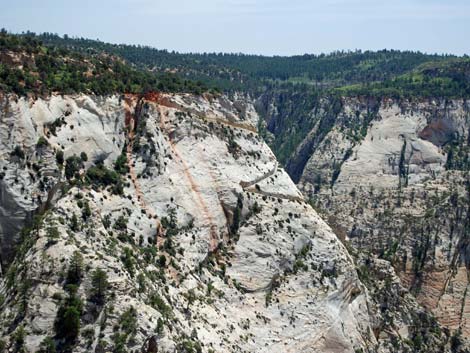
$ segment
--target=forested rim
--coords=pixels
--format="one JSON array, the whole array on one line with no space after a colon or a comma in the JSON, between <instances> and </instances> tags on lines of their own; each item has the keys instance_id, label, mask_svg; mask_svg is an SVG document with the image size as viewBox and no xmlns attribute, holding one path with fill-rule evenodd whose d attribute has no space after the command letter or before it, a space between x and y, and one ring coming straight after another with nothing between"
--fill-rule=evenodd
<instances>
[{"instance_id":1,"label":"forested rim","mask_svg":"<svg viewBox=\"0 0 470 353\"><path fill-rule=\"evenodd\" d=\"M141 93L151 91L202 93L206 91L240 91L257 95L272 91L290 94L297 92L314 92L314 96L359 96L381 98L387 97L399 99L426 98L470 98L470 58L450 55L426 54L418 52L390 50L345 52L339 51L328 54L291 56L291 57L217 53L177 53L146 46L104 43L98 40L71 37L48 33L38 34L31 32L12 34L3 29L0 33L0 51L2 58L0 66L0 89L18 94L59 92L63 93L86 92L97 94L107 94L119 92Z\"/></svg>"},{"instance_id":2,"label":"forested rim","mask_svg":"<svg viewBox=\"0 0 470 353\"><path fill-rule=\"evenodd\" d=\"M157 72L169 70L189 79L198 80L224 91L242 91L261 94L267 90L293 91L319 91L325 95L388 97L395 98L434 97L453 98L470 96L470 60L468 56L459 57L452 55L424 54L420 52L391 50L346 52L339 51L328 54L313 55L309 54L288 57L276 56L271 57L256 55L217 53L189 53L185 54L161 50L146 46L104 43L98 40L75 38L48 33L38 35L28 33L38 38L48 45L89 53L108 53L122 58L136 67Z\"/></svg>"},{"instance_id":3,"label":"forested rim","mask_svg":"<svg viewBox=\"0 0 470 353\"><path fill-rule=\"evenodd\" d=\"M1 29L0 34L0 90L4 92L11 92L19 95L32 94L46 95L55 92L66 94L82 92L100 95L119 93L144 93L149 91L202 93L210 89L202 83L182 78L178 75L167 72L147 72L131 66L121 58L104 52L96 53L86 53L82 51L75 51L64 47L45 45L38 36L26 35L12 35Z\"/></svg>"}]
</instances>

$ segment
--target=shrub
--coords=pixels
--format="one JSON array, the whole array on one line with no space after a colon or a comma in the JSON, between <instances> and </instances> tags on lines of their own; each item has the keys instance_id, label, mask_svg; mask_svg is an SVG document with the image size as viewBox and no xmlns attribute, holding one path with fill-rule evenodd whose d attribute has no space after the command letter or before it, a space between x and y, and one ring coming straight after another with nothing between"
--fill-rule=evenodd
<instances>
[{"instance_id":1,"label":"shrub","mask_svg":"<svg viewBox=\"0 0 470 353\"><path fill-rule=\"evenodd\" d=\"M196 341L191 339L187 339L182 342L178 345L178 350L179 352L190 353L202 353L202 348L199 342Z\"/></svg>"},{"instance_id":2,"label":"shrub","mask_svg":"<svg viewBox=\"0 0 470 353\"><path fill-rule=\"evenodd\" d=\"M121 174L125 174L127 173L129 169L127 165L127 157L125 153L122 153L116 160L114 164L114 168L117 173Z\"/></svg>"},{"instance_id":3,"label":"shrub","mask_svg":"<svg viewBox=\"0 0 470 353\"><path fill-rule=\"evenodd\" d=\"M135 272L134 263L134 259L132 251L130 248L126 247L125 249L124 247L124 253L121 257L122 263L123 261L124 266L131 276L132 277L133 276Z\"/></svg>"},{"instance_id":4,"label":"shrub","mask_svg":"<svg viewBox=\"0 0 470 353\"><path fill-rule=\"evenodd\" d=\"M40 345L40 348L39 353L56 353L56 346L54 340L50 337L48 336L44 338Z\"/></svg>"},{"instance_id":5,"label":"shrub","mask_svg":"<svg viewBox=\"0 0 470 353\"><path fill-rule=\"evenodd\" d=\"M240 194L237 198L237 204L233 214L233 217L232 222L230 226L230 233L232 236L236 235L239 229L240 225L242 212L243 206L243 199L241 195Z\"/></svg>"},{"instance_id":6,"label":"shrub","mask_svg":"<svg viewBox=\"0 0 470 353\"><path fill-rule=\"evenodd\" d=\"M67 179L78 178L79 174L78 173L83 166L82 160L78 157L74 155L67 158L65 168L65 175Z\"/></svg>"},{"instance_id":7,"label":"shrub","mask_svg":"<svg viewBox=\"0 0 470 353\"><path fill-rule=\"evenodd\" d=\"M70 227L72 231L79 231L80 227L77 216L74 214L73 213L71 219L70 223Z\"/></svg>"},{"instance_id":8,"label":"shrub","mask_svg":"<svg viewBox=\"0 0 470 353\"><path fill-rule=\"evenodd\" d=\"M103 226L107 229L111 226L111 218L110 214L106 214L102 219Z\"/></svg>"},{"instance_id":9,"label":"shrub","mask_svg":"<svg viewBox=\"0 0 470 353\"><path fill-rule=\"evenodd\" d=\"M88 157L86 153L85 152L81 152L80 157L81 161L84 162L88 161Z\"/></svg>"},{"instance_id":10,"label":"shrub","mask_svg":"<svg viewBox=\"0 0 470 353\"><path fill-rule=\"evenodd\" d=\"M127 229L127 224L128 220L124 216L120 215L116 220L113 226L114 229L123 231Z\"/></svg>"},{"instance_id":11,"label":"shrub","mask_svg":"<svg viewBox=\"0 0 470 353\"><path fill-rule=\"evenodd\" d=\"M123 184L120 175L115 171L110 170L102 164L97 165L92 167L88 169L86 175L87 179L90 183L99 187L106 187L111 185L113 187L112 191L116 194L121 195L123 194Z\"/></svg>"},{"instance_id":12,"label":"shrub","mask_svg":"<svg viewBox=\"0 0 470 353\"><path fill-rule=\"evenodd\" d=\"M86 221L92 214L88 201L84 201L86 202L83 202L82 215L82 219Z\"/></svg>"},{"instance_id":13,"label":"shrub","mask_svg":"<svg viewBox=\"0 0 470 353\"><path fill-rule=\"evenodd\" d=\"M58 228L54 226L51 226L46 229L47 244L46 245L47 247L52 245L55 244L60 237L60 234Z\"/></svg>"},{"instance_id":14,"label":"shrub","mask_svg":"<svg viewBox=\"0 0 470 353\"><path fill-rule=\"evenodd\" d=\"M149 296L149 305L158 310L163 317L167 319L171 318L173 315L172 311L170 306L166 304L162 298L160 297L158 293L155 292Z\"/></svg>"},{"instance_id":15,"label":"shrub","mask_svg":"<svg viewBox=\"0 0 470 353\"><path fill-rule=\"evenodd\" d=\"M19 159L24 159L25 157L25 153L21 147L22 146L16 145L14 149L11 153L11 156L21 158Z\"/></svg>"},{"instance_id":16,"label":"shrub","mask_svg":"<svg viewBox=\"0 0 470 353\"><path fill-rule=\"evenodd\" d=\"M45 147L49 144L47 140L44 136L40 136L36 144L36 147L39 148Z\"/></svg>"},{"instance_id":17,"label":"shrub","mask_svg":"<svg viewBox=\"0 0 470 353\"><path fill-rule=\"evenodd\" d=\"M137 312L135 308L134 307L130 307L129 309L122 314L119 321L121 328L122 331L129 335L136 333L137 327Z\"/></svg>"},{"instance_id":18,"label":"shrub","mask_svg":"<svg viewBox=\"0 0 470 353\"><path fill-rule=\"evenodd\" d=\"M166 267L166 259L165 254L164 256L163 254L159 256L159 260L158 262L161 268L162 267Z\"/></svg>"},{"instance_id":19,"label":"shrub","mask_svg":"<svg viewBox=\"0 0 470 353\"><path fill-rule=\"evenodd\" d=\"M123 313L119 319L119 327L118 327L121 332L115 332L112 337L113 343L114 341L113 353L126 353L127 351L126 346L130 338L136 333L137 329L137 314L136 310L131 306L128 310Z\"/></svg>"},{"instance_id":20,"label":"shrub","mask_svg":"<svg viewBox=\"0 0 470 353\"><path fill-rule=\"evenodd\" d=\"M56 153L56 161L59 165L63 165L64 161L64 154L62 150L58 150Z\"/></svg>"}]
</instances>

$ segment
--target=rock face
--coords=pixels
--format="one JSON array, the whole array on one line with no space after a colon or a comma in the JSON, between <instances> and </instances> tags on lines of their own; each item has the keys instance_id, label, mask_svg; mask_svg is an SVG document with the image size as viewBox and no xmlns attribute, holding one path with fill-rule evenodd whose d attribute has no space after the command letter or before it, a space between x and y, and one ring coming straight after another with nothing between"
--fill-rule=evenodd
<instances>
[{"instance_id":1,"label":"rock face","mask_svg":"<svg viewBox=\"0 0 470 353\"><path fill-rule=\"evenodd\" d=\"M461 101L443 102L424 102L420 103L387 101L370 103L349 99L343 102L342 108L328 132L311 152L299 182L301 189L308 193L312 192L323 184L334 184L336 189L350 189L359 185L392 188L397 187L401 179L403 186L416 183L437 175L445 169L448 149L444 149L453 141L465 138L468 134L468 102ZM308 136L298 149L298 154L309 141Z\"/></svg>"},{"instance_id":2,"label":"rock face","mask_svg":"<svg viewBox=\"0 0 470 353\"><path fill-rule=\"evenodd\" d=\"M12 260L12 247L17 244L19 231L31 213L52 197L61 174L57 167L54 150L63 150L65 157L85 151L91 160L103 157L109 166L120 153L125 137L122 133L125 125L121 118L122 107L117 97L93 100L86 96L72 97L53 96L48 100L31 101L10 96L2 96L0 102L2 114L0 122L1 130L0 148L2 156L0 163L2 171L0 183L1 210L0 215L0 251L3 267ZM46 137L48 145L37 144L41 137ZM60 134L53 132L60 129ZM15 154L15 147L19 153Z\"/></svg>"},{"instance_id":3,"label":"rock face","mask_svg":"<svg viewBox=\"0 0 470 353\"><path fill-rule=\"evenodd\" d=\"M34 100L4 95L1 99L0 139L2 176L1 187L1 250L4 275L1 284L0 336L3 343L11 352L22 348L33 353L53 342L61 350L80 352L134 351L159 352L348 352L373 350L376 343L366 290L358 278L352 258L330 228L307 203L257 132L258 117L253 107L240 97L229 100L224 97L151 94L144 97L128 96L94 97L84 95L52 97ZM61 315L70 315L72 304L79 316L80 327L77 333L60 334ZM38 210L30 228L20 236L18 230L34 210ZM109 285L99 285L96 278L97 269L104 271ZM63 151L64 164L58 151Z\"/></svg>"},{"instance_id":4,"label":"rock face","mask_svg":"<svg viewBox=\"0 0 470 353\"><path fill-rule=\"evenodd\" d=\"M360 252L369 253L369 261L377 257L389 263L395 270L402 287L413 295L416 301L436 317L440 323L452 333L469 337L467 288L468 284L468 238L470 227L469 169L470 151L469 137L470 103L462 100L417 102L386 100L379 102L345 98L334 122L319 140L319 124L314 124L313 128L297 149L294 159L309 145L309 157L302 172L298 185L305 196L311 198L315 207L334 229L335 233ZM321 115L316 121L323 120Z\"/></svg>"}]
</instances>

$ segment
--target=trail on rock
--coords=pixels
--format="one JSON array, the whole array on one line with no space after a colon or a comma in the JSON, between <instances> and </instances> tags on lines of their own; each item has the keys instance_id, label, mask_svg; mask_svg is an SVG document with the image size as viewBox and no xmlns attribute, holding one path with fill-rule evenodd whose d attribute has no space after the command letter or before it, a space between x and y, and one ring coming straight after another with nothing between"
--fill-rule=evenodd
<instances>
[{"instance_id":1,"label":"trail on rock","mask_svg":"<svg viewBox=\"0 0 470 353\"><path fill-rule=\"evenodd\" d=\"M264 174L259 177L247 182L243 181L240 181L240 185L244 190L264 196L287 200L292 201L304 202L304 199L302 197L287 195L279 193L270 192L261 190L261 189L256 187L255 185L264 180L272 176L277 172L278 168L278 163L276 163L273 169Z\"/></svg>"},{"instance_id":2,"label":"trail on rock","mask_svg":"<svg viewBox=\"0 0 470 353\"><path fill-rule=\"evenodd\" d=\"M245 189L249 187L253 186L258 183L270 177L276 173L278 169L278 164L276 161L274 168L266 173L265 173L259 177L254 179L254 180L246 182L244 181L240 181L240 186Z\"/></svg>"},{"instance_id":3,"label":"trail on rock","mask_svg":"<svg viewBox=\"0 0 470 353\"><path fill-rule=\"evenodd\" d=\"M227 120L216 116L211 117L198 111L194 109L189 108L170 100L164 95L160 93L156 92L149 92L144 95L145 100L153 102L160 106L176 109L183 112L190 114L206 122L213 122L243 130L247 130L253 133L258 133L257 128L249 124Z\"/></svg>"}]
</instances>

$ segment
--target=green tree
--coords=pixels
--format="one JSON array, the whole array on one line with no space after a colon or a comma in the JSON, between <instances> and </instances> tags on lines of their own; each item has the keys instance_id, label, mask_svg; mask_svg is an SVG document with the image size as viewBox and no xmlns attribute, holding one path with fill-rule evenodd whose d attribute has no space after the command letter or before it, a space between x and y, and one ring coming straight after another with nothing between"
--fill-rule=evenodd
<instances>
[{"instance_id":1,"label":"green tree","mask_svg":"<svg viewBox=\"0 0 470 353\"><path fill-rule=\"evenodd\" d=\"M88 201L86 201L83 203L82 214L82 219L86 221L92 214Z\"/></svg>"},{"instance_id":2,"label":"green tree","mask_svg":"<svg viewBox=\"0 0 470 353\"><path fill-rule=\"evenodd\" d=\"M134 256L132 251L129 247L125 247L127 248L124 248L124 253L121 257L121 261L123 262L124 266L131 276L132 277L134 276L135 270L135 264Z\"/></svg>"},{"instance_id":3,"label":"green tree","mask_svg":"<svg viewBox=\"0 0 470 353\"><path fill-rule=\"evenodd\" d=\"M75 213L73 213L71 218L70 225L71 230L74 231L78 231L80 229L78 221L78 219Z\"/></svg>"},{"instance_id":4,"label":"green tree","mask_svg":"<svg viewBox=\"0 0 470 353\"><path fill-rule=\"evenodd\" d=\"M83 258L81 254L77 251L75 251L72 256L69 266L67 274L67 281L66 279L67 284L69 284L78 285L80 282L83 276Z\"/></svg>"},{"instance_id":5,"label":"green tree","mask_svg":"<svg viewBox=\"0 0 470 353\"><path fill-rule=\"evenodd\" d=\"M24 351L24 347L26 332L23 326L21 324L12 335L15 351L18 352L22 352Z\"/></svg>"},{"instance_id":6,"label":"green tree","mask_svg":"<svg viewBox=\"0 0 470 353\"><path fill-rule=\"evenodd\" d=\"M116 160L114 164L114 168L117 173L122 174L126 174L128 171L127 161L127 157L125 153L123 152Z\"/></svg>"},{"instance_id":7,"label":"green tree","mask_svg":"<svg viewBox=\"0 0 470 353\"><path fill-rule=\"evenodd\" d=\"M74 155L67 158L65 168L65 175L67 179L77 178L79 176L78 173L83 166L83 164L81 158L76 156L77 155Z\"/></svg>"},{"instance_id":8,"label":"green tree","mask_svg":"<svg viewBox=\"0 0 470 353\"><path fill-rule=\"evenodd\" d=\"M109 286L108 279L106 272L98 268L93 272L92 277L92 299L96 304L101 305L105 304L106 298L106 294Z\"/></svg>"},{"instance_id":9,"label":"green tree","mask_svg":"<svg viewBox=\"0 0 470 353\"><path fill-rule=\"evenodd\" d=\"M77 295L75 289L70 291L68 296L59 308L56 318L55 324L56 336L60 339L64 339L67 344L70 344L74 342L78 336L80 329L80 319L82 312L83 308L83 304L81 300Z\"/></svg>"},{"instance_id":10,"label":"green tree","mask_svg":"<svg viewBox=\"0 0 470 353\"><path fill-rule=\"evenodd\" d=\"M44 338L40 345L40 348L39 353L56 353L56 345L54 341L51 337L48 336Z\"/></svg>"},{"instance_id":11,"label":"green tree","mask_svg":"<svg viewBox=\"0 0 470 353\"><path fill-rule=\"evenodd\" d=\"M60 238L60 233L57 227L55 226L51 226L46 229L46 234L48 241L49 242L53 243L54 242L58 239Z\"/></svg>"}]
</instances>

